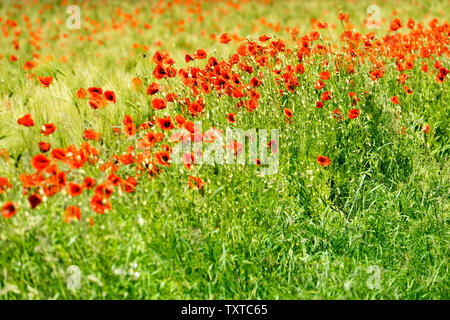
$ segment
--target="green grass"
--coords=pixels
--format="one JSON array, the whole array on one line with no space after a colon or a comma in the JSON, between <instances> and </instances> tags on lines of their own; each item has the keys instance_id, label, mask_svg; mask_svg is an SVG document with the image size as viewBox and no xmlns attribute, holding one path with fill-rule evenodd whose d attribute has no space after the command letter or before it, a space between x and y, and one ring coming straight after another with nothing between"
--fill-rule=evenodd
<instances>
[{"instance_id":1,"label":"green grass","mask_svg":"<svg viewBox=\"0 0 450 320\"><path fill-rule=\"evenodd\" d=\"M251 34L253 21L265 16L267 20L300 27L301 34L307 33L310 17L337 23L336 40L342 30L336 18L339 5L361 25L368 2L325 1L304 3L279 1L269 5L244 4L234 18L220 17L218 8L208 3L203 10L212 10L204 25L188 23L186 34L171 35L162 22L182 19L184 11L177 7L151 21L153 29L141 35L128 27L122 36L113 32L107 46L99 47L93 42L71 42L61 39L42 49L41 55L54 54L54 62L40 64L33 73L55 77L51 87L45 88L28 79L21 67L34 51L24 43L17 65L7 61L12 50L9 39L0 39L5 55L0 61L0 97L3 103L0 113L0 147L8 150L11 156L7 162L0 159L0 176L10 177L14 189L0 196L0 205L9 200L19 203L20 211L11 219L0 219L0 299L449 299L448 257L449 253L449 110L450 92L448 82L437 84L432 76L421 72L419 58L406 83L415 91L408 97L398 81L393 61L387 61L386 75L374 84L368 76L369 66L362 64L353 75L333 74L326 87L333 93L333 102L322 109L314 108L318 95L313 85L322 62L319 58L308 66L300 86L295 93L280 97L271 81L264 82L259 107L255 113L238 110L236 128L280 129L280 164L278 174L260 177L256 166L203 166L188 172L180 166L173 166L151 182L144 178L132 195L113 194L111 211L103 215L93 214L86 195L72 199L62 196L51 197L33 211L21 193L20 173L32 171L28 161L38 152L39 126L31 129L18 126L15 119L31 111L36 123L55 122L58 129L48 140L56 147L82 143L82 132L87 126L103 133L103 140L94 144L101 151L103 162L114 153L120 154L137 139L113 136L111 126L119 125L124 115L129 114L138 123L169 112L151 110L148 96L130 89L131 78L138 76L152 83L153 64L147 59L158 49L168 50L181 68L185 49L190 53L200 47L227 57L235 47L221 45L199 35L202 29L233 32L241 23L240 36ZM204 129L212 126L224 130L228 125L225 114L236 109L230 98L207 95L207 109L202 121ZM116 91L118 103L96 111L75 96L76 89L97 86ZM429 1L428 13L405 0L397 7L400 17L448 19L448 2ZM330 115L334 108L340 108L345 116L350 107L349 91L358 92L360 116L354 120L335 121ZM67 224L63 222L64 207L78 204L84 214L81 222ZM81 11L100 20L110 20L116 6L115 2L106 10L87 8ZM70 266L78 266L81 272L81 288L76 290L67 288ZM200 175L207 183L203 193L188 188L187 176ZM54 21L64 15L65 7L56 6L41 17ZM145 59L142 52L129 56L134 42L152 46ZM87 166L83 171L103 182L107 174ZM315 160L319 153L330 157L333 163L324 169ZM383 16L389 22L395 4L381 3ZM176 92L187 90L177 80L161 82ZM294 114L291 126L285 123L282 109L291 108ZM58 59L68 52L77 52L65 65ZM82 172L72 172L68 178L79 181L86 175ZM1 3L0 16L4 17L11 6ZM159 37L164 41L161 49L150 44ZM132 1L121 4L126 12L132 12ZM402 103L394 106L389 99L396 94ZM31 17L37 15L37 7L25 8ZM422 133L423 123L430 123L430 134ZM52 32L56 34L68 32L63 25ZM120 174L133 175L133 169L123 168ZM449 66L449 56L440 58L445 67ZM169 111L174 115L182 109L178 105ZM282 29L279 37L289 38L289 34ZM254 36L269 32L262 27ZM87 220L92 216L96 224L91 227ZM20 19L22 12L15 11L13 17ZM322 17L318 14L325 9L329 12ZM403 125L407 133L399 134ZM14 107L6 108L6 100Z\"/></svg>"}]
</instances>

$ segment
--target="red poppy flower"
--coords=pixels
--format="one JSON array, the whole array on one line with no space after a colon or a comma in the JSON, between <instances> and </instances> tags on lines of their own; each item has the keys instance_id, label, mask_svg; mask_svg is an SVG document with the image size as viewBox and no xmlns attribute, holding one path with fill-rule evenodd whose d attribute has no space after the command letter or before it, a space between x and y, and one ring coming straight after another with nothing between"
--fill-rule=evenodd
<instances>
[{"instance_id":1,"label":"red poppy flower","mask_svg":"<svg viewBox=\"0 0 450 320\"><path fill-rule=\"evenodd\" d=\"M82 185L77 184L72 182L70 182L67 186L67 193L68 193L70 197L74 197L79 195L82 193L83 189Z\"/></svg>"},{"instance_id":2,"label":"red poppy flower","mask_svg":"<svg viewBox=\"0 0 450 320\"><path fill-rule=\"evenodd\" d=\"M43 142L39 142L39 144L38 145L41 152L44 153L48 152L50 150L51 146L49 143Z\"/></svg>"},{"instance_id":3,"label":"red poppy flower","mask_svg":"<svg viewBox=\"0 0 450 320\"><path fill-rule=\"evenodd\" d=\"M194 52L194 58L197 59L204 59L208 56L207 55L206 51L202 49L199 49Z\"/></svg>"},{"instance_id":4,"label":"red poppy flower","mask_svg":"<svg viewBox=\"0 0 450 320\"><path fill-rule=\"evenodd\" d=\"M317 161L320 166L326 167L330 165L331 164L331 160L328 157L319 155L317 158Z\"/></svg>"},{"instance_id":5,"label":"red poppy flower","mask_svg":"<svg viewBox=\"0 0 450 320\"><path fill-rule=\"evenodd\" d=\"M327 101L331 99L331 93L328 91L324 92L321 95L321 100L326 101Z\"/></svg>"},{"instance_id":6,"label":"red poppy flower","mask_svg":"<svg viewBox=\"0 0 450 320\"><path fill-rule=\"evenodd\" d=\"M180 114L178 115L176 115L175 118L176 121L179 126L181 126L184 122L185 124L186 120L184 116Z\"/></svg>"},{"instance_id":7,"label":"red poppy flower","mask_svg":"<svg viewBox=\"0 0 450 320\"><path fill-rule=\"evenodd\" d=\"M31 70L33 68L37 65L35 62L31 61L26 61L23 67L24 70L27 71Z\"/></svg>"},{"instance_id":8,"label":"red poppy flower","mask_svg":"<svg viewBox=\"0 0 450 320\"><path fill-rule=\"evenodd\" d=\"M103 94L106 100L113 103L116 103L116 96L114 92L112 91L105 91L104 94Z\"/></svg>"},{"instance_id":9,"label":"red poppy flower","mask_svg":"<svg viewBox=\"0 0 450 320\"><path fill-rule=\"evenodd\" d=\"M12 187L12 186L7 178L3 177L0 177L0 194L1 194L5 193L7 189L11 189Z\"/></svg>"},{"instance_id":10,"label":"red poppy flower","mask_svg":"<svg viewBox=\"0 0 450 320\"><path fill-rule=\"evenodd\" d=\"M12 62L16 62L17 61L17 57L13 54L11 54L9 59L11 63Z\"/></svg>"},{"instance_id":11,"label":"red poppy flower","mask_svg":"<svg viewBox=\"0 0 450 320\"><path fill-rule=\"evenodd\" d=\"M430 128L429 124L424 124L422 128L422 131L427 134L428 133L430 132Z\"/></svg>"},{"instance_id":12,"label":"red poppy flower","mask_svg":"<svg viewBox=\"0 0 450 320\"><path fill-rule=\"evenodd\" d=\"M95 194L100 196L109 198L113 193L114 191L112 184L109 182L105 182L105 183L98 185L95 189Z\"/></svg>"},{"instance_id":13,"label":"red poppy flower","mask_svg":"<svg viewBox=\"0 0 450 320\"><path fill-rule=\"evenodd\" d=\"M444 77L448 74L450 73L450 70L446 69L445 67L441 67L439 70L439 74L442 74L443 78Z\"/></svg>"},{"instance_id":14,"label":"red poppy flower","mask_svg":"<svg viewBox=\"0 0 450 320\"><path fill-rule=\"evenodd\" d=\"M225 44L229 43L232 39L229 35L228 33L226 33L222 34L219 38L219 42L223 44Z\"/></svg>"},{"instance_id":15,"label":"red poppy flower","mask_svg":"<svg viewBox=\"0 0 450 320\"><path fill-rule=\"evenodd\" d=\"M360 112L358 109L351 109L350 111L349 109L348 116L350 119L354 119L358 117Z\"/></svg>"},{"instance_id":16,"label":"red poppy flower","mask_svg":"<svg viewBox=\"0 0 450 320\"><path fill-rule=\"evenodd\" d=\"M442 66L442 62L438 60L434 63L433 67L436 69L438 69Z\"/></svg>"},{"instance_id":17,"label":"red poppy flower","mask_svg":"<svg viewBox=\"0 0 450 320\"><path fill-rule=\"evenodd\" d=\"M411 88L409 88L406 86L404 86L404 89L407 94L410 95L414 92Z\"/></svg>"},{"instance_id":18,"label":"red poppy flower","mask_svg":"<svg viewBox=\"0 0 450 320\"><path fill-rule=\"evenodd\" d=\"M89 103L92 109L93 107L94 111L96 109L102 109L107 106L110 101L107 100L106 96L102 94L98 94L94 92L90 94L90 99ZM116 98L111 98L114 99Z\"/></svg>"},{"instance_id":19,"label":"red poppy flower","mask_svg":"<svg viewBox=\"0 0 450 320\"><path fill-rule=\"evenodd\" d=\"M158 51L157 50L153 56L152 61L156 63L157 64L159 64L163 62L164 58L162 53Z\"/></svg>"},{"instance_id":20,"label":"red poppy flower","mask_svg":"<svg viewBox=\"0 0 450 320\"><path fill-rule=\"evenodd\" d=\"M147 94L149 95L153 95L160 91L161 89L161 85L157 83L153 82L154 83L150 84L147 90Z\"/></svg>"},{"instance_id":21,"label":"red poppy flower","mask_svg":"<svg viewBox=\"0 0 450 320\"><path fill-rule=\"evenodd\" d=\"M133 122L133 124L125 126L124 129L124 133L127 137L131 137L135 135L137 130L135 125Z\"/></svg>"},{"instance_id":22,"label":"red poppy flower","mask_svg":"<svg viewBox=\"0 0 450 320\"><path fill-rule=\"evenodd\" d=\"M160 151L156 153L155 154L155 159L156 163L161 165L169 167L170 165L169 166L170 157L170 153L167 151Z\"/></svg>"},{"instance_id":23,"label":"red poppy flower","mask_svg":"<svg viewBox=\"0 0 450 320\"><path fill-rule=\"evenodd\" d=\"M158 142L162 140L164 134L162 133L156 133L149 131L143 138L139 140L139 148L143 149L152 147Z\"/></svg>"},{"instance_id":24,"label":"red poppy flower","mask_svg":"<svg viewBox=\"0 0 450 320\"><path fill-rule=\"evenodd\" d=\"M236 117L235 113L229 113L228 112L227 117L228 122L232 123L236 122Z\"/></svg>"},{"instance_id":25,"label":"red poppy flower","mask_svg":"<svg viewBox=\"0 0 450 320\"><path fill-rule=\"evenodd\" d=\"M172 120L170 116L169 116L162 118L158 118L157 123L158 127L164 130L170 130L174 128L174 126Z\"/></svg>"},{"instance_id":26,"label":"red poppy flower","mask_svg":"<svg viewBox=\"0 0 450 320\"><path fill-rule=\"evenodd\" d=\"M66 185L67 179L65 172L62 171L57 174L57 185L60 187L64 187Z\"/></svg>"},{"instance_id":27,"label":"red poppy flower","mask_svg":"<svg viewBox=\"0 0 450 320\"><path fill-rule=\"evenodd\" d=\"M413 69L414 65L414 61L407 61L405 64L405 69L409 70ZM401 75L404 76L406 75ZM407 75L406 77L408 77Z\"/></svg>"},{"instance_id":28,"label":"red poppy flower","mask_svg":"<svg viewBox=\"0 0 450 320\"><path fill-rule=\"evenodd\" d=\"M261 42L265 42L271 39L271 37L267 35L263 35L259 37L259 41Z\"/></svg>"},{"instance_id":29,"label":"red poppy flower","mask_svg":"<svg viewBox=\"0 0 450 320\"><path fill-rule=\"evenodd\" d=\"M383 77L384 74L382 70L378 69L374 70L369 73L369 75L373 82L374 81L382 77Z\"/></svg>"},{"instance_id":30,"label":"red poppy flower","mask_svg":"<svg viewBox=\"0 0 450 320\"><path fill-rule=\"evenodd\" d=\"M47 76L49 77L38 77L39 80L44 87L49 87L49 86L52 82L53 81L53 77L51 76Z\"/></svg>"},{"instance_id":31,"label":"red poppy flower","mask_svg":"<svg viewBox=\"0 0 450 320\"><path fill-rule=\"evenodd\" d=\"M112 173L108 176L107 181L110 182L113 186L117 186L121 184L122 183L122 179L117 175L114 173Z\"/></svg>"},{"instance_id":32,"label":"red poppy flower","mask_svg":"<svg viewBox=\"0 0 450 320\"><path fill-rule=\"evenodd\" d=\"M200 190L202 190L205 184L205 182L203 182L201 178L196 177L192 176L189 176L188 180L188 184L190 188L196 188Z\"/></svg>"},{"instance_id":33,"label":"red poppy flower","mask_svg":"<svg viewBox=\"0 0 450 320\"><path fill-rule=\"evenodd\" d=\"M97 101L92 100L88 102L90 103L89 104L91 108L95 110L98 109L99 109L100 106L99 105Z\"/></svg>"},{"instance_id":34,"label":"red poppy flower","mask_svg":"<svg viewBox=\"0 0 450 320\"><path fill-rule=\"evenodd\" d=\"M91 87L87 89L87 90L91 96L98 96L103 94L103 92L102 88L95 87Z\"/></svg>"},{"instance_id":35,"label":"red poppy flower","mask_svg":"<svg viewBox=\"0 0 450 320\"><path fill-rule=\"evenodd\" d=\"M17 205L12 202L7 202L3 205L2 210L2 216L5 218L12 218L17 212Z\"/></svg>"},{"instance_id":36,"label":"red poppy flower","mask_svg":"<svg viewBox=\"0 0 450 320\"><path fill-rule=\"evenodd\" d=\"M178 99L178 97L176 93L168 93L166 96L166 101L169 102L173 102Z\"/></svg>"},{"instance_id":37,"label":"red poppy flower","mask_svg":"<svg viewBox=\"0 0 450 320\"><path fill-rule=\"evenodd\" d=\"M283 111L286 116L286 118L292 118L293 114L292 110L288 108L284 108L284 110Z\"/></svg>"},{"instance_id":38,"label":"red poppy flower","mask_svg":"<svg viewBox=\"0 0 450 320\"><path fill-rule=\"evenodd\" d=\"M203 104L199 101L195 101L197 102L190 103L188 109L188 110L194 117L203 112Z\"/></svg>"},{"instance_id":39,"label":"red poppy flower","mask_svg":"<svg viewBox=\"0 0 450 320\"><path fill-rule=\"evenodd\" d=\"M137 180L133 177L128 177L123 183L122 189L127 193L131 193L135 191L135 188L137 184Z\"/></svg>"},{"instance_id":40,"label":"red poppy flower","mask_svg":"<svg viewBox=\"0 0 450 320\"><path fill-rule=\"evenodd\" d=\"M88 189L89 189L93 188L96 184L96 180L90 177L86 177L84 180L83 184L83 188Z\"/></svg>"},{"instance_id":41,"label":"red poppy flower","mask_svg":"<svg viewBox=\"0 0 450 320\"><path fill-rule=\"evenodd\" d=\"M320 71L319 78L323 80L328 80L330 77L330 72L328 71L322 71L321 73Z\"/></svg>"},{"instance_id":42,"label":"red poppy flower","mask_svg":"<svg viewBox=\"0 0 450 320\"><path fill-rule=\"evenodd\" d=\"M341 12L340 14L339 12L338 19L341 20L345 20L347 16L347 15Z\"/></svg>"},{"instance_id":43,"label":"red poppy flower","mask_svg":"<svg viewBox=\"0 0 450 320\"><path fill-rule=\"evenodd\" d=\"M81 210L79 207L75 206L70 206L65 209L64 218L64 222L69 223L74 219L79 220L77 221L81 220Z\"/></svg>"},{"instance_id":44,"label":"red poppy flower","mask_svg":"<svg viewBox=\"0 0 450 320\"><path fill-rule=\"evenodd\" d=\"M295 68L295 71L293 72L303 74L305 72L305 68L304 68L303 64L299 63Z\"/></svg>"},{"instance_id":45,"label":"red poppy flower","mask_svg":"<svg viewBox=\"0 0 450 320\"><path fill-rule=\"evenodd\" d=\"M285 116L286 114L285 123L287 123L291 124L292 120L293 114L292 110L288 108L284 108L284 111L283 109Z\"/></svg>"},{"instance_id":46,"label":"red poppy flower","mask_svg":"<svg viewBox=\"0 0 450 320\"><path fill-rule=\"evenodd\" d=\"M166 106L166 101L162 99L158 98L154 98L151 103L152 107L155 109L160 110L165 109L167 105Z\"/></svg>"},{"instance_id":47,"label":"red poppy flower","mask_svg":"<svg viewBox=\"0 0 450 320\"><path fill-rule=\"evenodd\" d=\"M40 133L45 135L46 136L47 136L55 132L56 130L56 126L52 123L48 123L50 124L44 124L41 129L41 131Z\"/></svg>"},{"instance_id":48,"label":"red poppy flower","mask_svg":"<svg viewBox=\"0 0 450 320\"><path fill-rule=\"evenodd\" d=\"M323 81L319 80L318 80L314 83L314 87L318 90L321 90L325 85L325 83Z\"/></svg>"},{"instance_id":49,"label":"red poppy flower","mask_svg":"<svg viewBox=\"0 0 450 320\"><path fill-rule=\"evenodd\" d=\"M250 81L250 85L255 88L256 87L260 86L262 82L261 80L256 77L252 78Z\"/></svg>"},{"instance_id":50,"label":"red poppy flower","mask_svg":"<svg viewBox=\"0 0 450 320\"><path fill-rule=\"evenodd\" d=\"M445 80L446 75L450 72L450 70L446 69L445 67L441 67L439 70L439 71L436 76L436 81L439 83L443 83Z\"/></svg>"},{"instance_id":51,"label":"red poppy flower","mask_svg":"<svg viewBox=\"0 0 450 320\"><path fill-rule=\"evenodd\" d=\"M320 108L319 109L323 107L324 106L323 102L319 101L316 103L316 108Z\"/></svg>"},{"instance_id":52,"label":"red poppy flower","mask_svg":"<svg viewBox=\"0 0 450 320\"><path fill-rule=\"evenodd\" d=\"M88 129L83 131L83 137L87 140L92 140L96 141L100 140L102 135L101 132L97 132L92 129Z\"/></svg>"},{"instance_id":53,"label":"red poppy flower","mask_svg":"<svg viewBox=\"0 0 450 320\"><path fill-rule=\"evenodd\" d=\"M391 99L392 103L397 104L399 104L399 100L397 96L393 96Z\"/></svg>"},{"instance_id":54,"label":"red poppy flower","mask_svg":"<svg viewBox=\"0 0 450 320\"><path fill-rule=\"evenodd\" d=\"M122 122L124 126L129 126L134 124L134 122L131 116L129 115L125 115L123 120Z\"/></svg>"},{"instance_id":55,"label":"red poppy flower","mask_svg":"<svg viewBox=\"0 0 450 320\"><path fill-rule=\"evenodd\" d=\"M20 126L21 125L28 127L34 126L34 121L30 114L27 114L17 120L17 122Z\"/></svg>"},{"instance_id":56,"label":"red poppy flower","mask_svg":"<svg viewBox=\"0 0 450 320\"><path fill-rule=\"evenodd\" d=\"M32 158L31 163L31 164L35 170L40 171L44 170L50 163L50 159L48 159L45 155L41 154L38 155Z\"/></svg>"},{"instance_id":57,"label":"red poppy flower","mask_svg":"<svg viewBox=\"0 0 450 320\"><path fill-rule=\"evenodd\" d=\"M84 88L80 88L77 92L76 94L78 98L85 98L87 94L86 90Z\"/></svg>"},{"instance_id":58,"label":"red poppy flower","mask_svg":"<svg viewBox=\"0 0 450 320\"><path fill-rule=\"evenodd\" d=\"M39 194L35 193L34 193L28 197L28 200L32 209L35 209L38 205L42 203L42 198Z\"/></svg>"},{"instance_id":59,"label":"red poppy flower","mask_svg":"<svg viewBox=\"0 0 450 320\"><path fill-rule=\"evenodd\" d=\"M402 23L401 23L400 19L396 18L395 20L391 22L390 26L390 30L393 31L395 31L401 28L402 27Z\"/></svg>"},{"instance_id":60,"label":"red poppy flower","mask_svg":"<svg viewBox=\"0 0 450 320\"><path fill-rule=\"evenodd\" d=\"M108 199L97 194L95 194L91 199L90 204L91 208L97 213L100 214L104 214L106 210L107 211L111 210L111 205Z\"/></svg>"},{"instance_id":61,"label":"red poppy flower","mask_svg":"<svg viewBox=\"0 0 450 320\"><path fill-rule=\"evenodd\" d=\"M65 150L61 148L56 148L51 151L51 155L52 159L57 160L63 160L65 159L67 154Z\"/></svg>"},{"instance_id":62,"label":"red poppy flower","mask_svg":"<svg viewBox=\"0 0 450 320\"><path fill-rule=\"evenodd\" d=\"M153 73L153 76L157 79L159 80L164 78L168 74L162 65L158 64L157 65Z\"/></svg>"}]
</instances>

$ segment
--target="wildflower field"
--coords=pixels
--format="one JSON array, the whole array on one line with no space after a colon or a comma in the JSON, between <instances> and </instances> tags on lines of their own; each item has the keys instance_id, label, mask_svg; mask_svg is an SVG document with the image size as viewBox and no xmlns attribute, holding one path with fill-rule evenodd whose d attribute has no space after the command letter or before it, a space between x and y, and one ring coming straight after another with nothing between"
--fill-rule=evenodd
<instances>
[{"instance_id":1,"label":"wildflower field","mask_svg":"<svg viewBox=\"0 0 450 320\"><path fill-rule=\"evenodd\" d=\"M0 299L449 299L449 168L450 89L449 85L450 1L253 0L81 1L1 0L0 13Z\"/></svg>"}]
</instances>

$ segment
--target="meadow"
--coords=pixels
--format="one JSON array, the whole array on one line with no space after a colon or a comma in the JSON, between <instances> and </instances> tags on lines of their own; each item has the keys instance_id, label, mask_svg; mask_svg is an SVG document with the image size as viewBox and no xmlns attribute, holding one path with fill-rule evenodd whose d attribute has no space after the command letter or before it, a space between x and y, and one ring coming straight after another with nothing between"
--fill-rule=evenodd
<instances>
[{"instance_id":1,"label":"meadow","mask_svg":"<svg viewBox=\"0 0 450 320\"><path fill-rule=\"evenodd\" d=\"M0 299L449 299L449 163L450 94L449 85L450 1L252 0L74 1L3 0L0 7ZM228 129L241 130L246 137L227 139ZM203 161L210 147L219 161ZM235 159L235 163L220 162L220 156ZM250 152L254 141L258 152Z\"/></svg>"}]
</instances>

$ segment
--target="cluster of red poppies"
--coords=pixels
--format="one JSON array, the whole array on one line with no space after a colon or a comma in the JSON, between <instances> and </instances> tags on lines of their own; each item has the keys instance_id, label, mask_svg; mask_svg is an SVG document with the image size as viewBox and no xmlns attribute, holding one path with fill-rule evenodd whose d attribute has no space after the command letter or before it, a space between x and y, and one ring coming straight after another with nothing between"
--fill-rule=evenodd
<instances>
[{"instance_id":1,"label":"cluster of red poppies","mask_svg":"<svg viewBox=\"0 0 450 320\"><path fill-rule=\"evenodd\" d=\"M194 124L193 120L202 117L207 106L207 98L211 95L221 97L225 96L234 101L236 111L225 115L229 123L237 122L237 113L254 112L259 108L261 94L270 88L276 88L276 95L287 96L309 81L303 74L316 57L333 52L333 48L319 43L320 33L314 30L300 38L294 29L292 35L295 46L289 49L281 39L270 41L271 36L263 35L257 40L249 40L239 45L234 53L222 61L209 55L201 48L185 56L186 67L175 70L175 60L166 52L156 52L151 59L155 65L153 73L154 79L142 93L151 97L150 107L160 113L174 106L181 106L182 112L174 116L167 114L161 117L154 116L143 123L136 124L131 116L124 116L121 128L114 127L115 134L136 137L134 144L127 146L125 153L114 155L104 163L99 162L100 153L89 141L94 144L100 139L102 134L91 129L84 130L83 137L87 140L80 147L52 148L51 144L41 141L39 145L41 153L32 158L31 163L34 172L20 175L24 193L27 197L32 210L42 203L44 197L51 197L63 190L71 197L76 197L90 190L90 207L97 213L101 214L111 209L110 197L117 190L127 193L133 193L140 178L145 177L153 179L171 165L171 154L173 145L187 139L194 142L212 142L223 133L213 126L204 132ZM450 27L447 23L439 26L433 19L429 28L409 21L407 25L410 30L407 34L395 33L403 26L400 20L391 23L391 34L379 39L372 33L364 35L349 30L341 34L341 51L332 55L334 66L327 59L323 59L322 68L310 84L317 94L317 100L312 108L327 110L326 104L333 105L333 94L326 84L337 73L355 73L354 66L368 60L372 69L368 75L375 83L385 75L385 58L394 59L399 73L398 81L408 95L414 91L405 85L409 76L403 72L414 68L414 62L419 57L433 61L437 83L443 83L448 72L438 57L448 56ZM75 93L79 99L87 98L92 109L101 109L116 101L115 92L92 86L86 90L82 88ZM105 181L98 183L91 177L85 177L82 182L68 181L68 171L81 169L86 165L94 166L109 174ZM179 93L167 92L159 82L178 77L182 85L187 89L184 97ZM356 107L360 99L356 92L348 92L351 108L346 113L349 120L357 119L361 111ZM200 151L183 154L183 162L187 170L191 170L202 155ZM65 222L81 218L81 209L75 205L65 209ZM203 191L206 181L191 175L187 178L189 187ZM6 202L2 209L3 216L9 218L15 214L18 207L14 202ZM223 147L238 156L243 150L243 145L235 141ZM17 120L18 124L27 127L34 127L34 120L29 113ZM286 125L294 122L294 111L289 108L282 108ZM55 132L56 125L49 123L42 125L41 134L47 136ZM12 188L8 179L0 176L0 195ZM134 176L120 177L117 172L122 167L132 168L136 172ZM316 161L321 167L328 167L332 159L318 154ZM344 120L343 112L335 107L330 116L338 121ZM132 82L134 89L140 91L144 81L135 77ZM51 85L52 77L42 77L38 79L45 88ZM218 38L220 43L228 43L233 40L227 33ZM208 59L203 67L189 65L192 61ZM279 152L275 141L269 141L268 147L273 152ZM27 61L23 69L31 70L35 64ZM400 99L396 95L390 99L395 104L400 104ZM428 73L428 65L422 61L422 71ZM319 23L319 29L327 28L327 23ZM339 19L346 20L346 15L340 15ZM423 131L429 132L429 124ZM173 133L174 128L182 129Z\"/></svg>"},{"instance_id":2,"label":"cluster of red poppies","mask_svg":"<svg viewBox=\"0 0 450 320\"><path fill-rule=\"evenodd\" d=\"M116 103L116 96L114 92L109 90L103 92L103 88L94 87L90 87L92 88L88 88L87 93L84 88L80 88L77 92L77 98L85 98L89 94L89 104L92 109L101 109L105 107L110 103Z\"/></svg>"}]
</instances>

